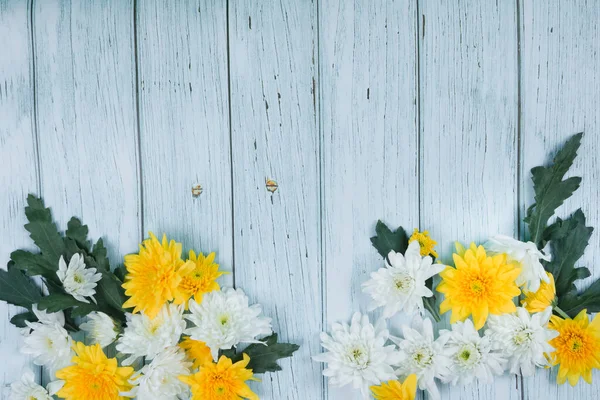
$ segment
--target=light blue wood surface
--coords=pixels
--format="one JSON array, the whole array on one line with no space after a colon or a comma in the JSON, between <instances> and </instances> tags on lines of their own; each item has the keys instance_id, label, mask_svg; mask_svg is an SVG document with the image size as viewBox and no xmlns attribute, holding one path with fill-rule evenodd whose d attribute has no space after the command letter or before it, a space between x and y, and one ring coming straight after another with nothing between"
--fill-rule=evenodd
<instances>
[{"instance_id":1,"label":"light blue wood surface","mask_svg":"<svg viewBox=\"0 0 600 400\"><path fill-rule=\"evenodd\" d=\"M591 226L600 227L600 27L600 1L287 0L102 0L0 0L0 208L0 265L5 265L12 249L32 247L23 226L26 193L42 194L62 226L72 214L82 217L95 237L107 237L112 264L118 264L150 230L179 238L186 248L217 252L222 268L232 272L223 283L244 288L252 300L260 302L283 338L303 345L294 359L282 361L283 372L268 375L253 387L263 399L360 399L359 394L347 388L329 388L312 356L320 351L318 333L368 305L359 286L381 262L369 242L376 220L429 230L438 243L442 259L449 257L453 240L480 241L492 234L524 235L519 219L532 198L528 169L546 161L573 132L587 132L573 173L585 177L581 189L561 210L564 215L581 205ZM502 377L493 385L443 389L443 399L597 399L600 395L600 374L594 374L595 385L556 386L553 372L541 371L533 378ZM9 384L20 377L24 368L33 368L42 380L43 372L18 353L19 331L7 322L16 310L1 303L0 312L0 370L0 399L9 399ZM599 278L600 235L594 233L583 263ZM266 188L268 178L279 184L274 194ZM400 316L390 321L393 330L407 319ZM196 185L203 187L199 197L191 193Z\"/></svg>"}]
</instances>

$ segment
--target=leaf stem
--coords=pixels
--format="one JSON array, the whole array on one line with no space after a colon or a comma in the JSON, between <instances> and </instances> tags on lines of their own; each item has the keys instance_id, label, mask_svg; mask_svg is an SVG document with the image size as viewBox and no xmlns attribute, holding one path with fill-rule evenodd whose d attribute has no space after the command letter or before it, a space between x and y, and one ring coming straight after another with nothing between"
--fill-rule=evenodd
<instances>
[{"instance_id":1,"label":"leaf stem","mask_svg":"<svg viewBox=\"0 0 600 400\"><path fill-rule=\"evenodd\" d=\"M569 315L567 314L557 306L555 306L554 305L553 310L562 317L566 319L570 319Z\"/></svg>"},{"instance_id":2,"label":"leaf stem","mask_svg":"<svg viewBox=\"0 0 600 400\"><path fill-rule=\"evenodd\" d=\"M426 300L425 298L424 305L424 306L429 312L436 322L440 322L441 318L435 305L435 302L431 302Z\"/></svg>"}]
</instances>

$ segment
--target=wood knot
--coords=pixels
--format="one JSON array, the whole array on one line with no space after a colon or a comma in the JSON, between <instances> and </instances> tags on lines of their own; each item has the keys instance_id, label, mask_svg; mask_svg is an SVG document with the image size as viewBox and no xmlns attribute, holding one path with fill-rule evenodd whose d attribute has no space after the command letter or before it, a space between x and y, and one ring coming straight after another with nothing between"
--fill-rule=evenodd
<instances>
[{"instance_id":1,"label":"wood knot","mask_svg":"<svg viewBox=\"0 0 600 400\"><path fill-rule=\"evenodd\" d=\"M278 185L275 181L270 179L266 179L266 186L267 190L271 193L273 193L278 189Z\"/></svg>"},{"instance_id":2,"label":"wood knot","mask_svg":"<svg viewBox=\"0 0 600 400\"><path fill-rule=\"evenodd\" d=\"M202 185L198 184L192 187L192 196L195 198L197 198L203 191Z\"/></svg>"}]
</instances>

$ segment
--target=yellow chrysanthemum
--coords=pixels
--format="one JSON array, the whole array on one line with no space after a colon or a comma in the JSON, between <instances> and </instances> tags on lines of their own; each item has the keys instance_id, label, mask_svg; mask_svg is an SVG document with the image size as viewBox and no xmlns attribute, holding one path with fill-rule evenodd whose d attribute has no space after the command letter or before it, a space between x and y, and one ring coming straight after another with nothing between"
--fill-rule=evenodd
<instances>
[{"instance_id":1,"label":"yellow chrysanthemum","mask_svg":"<svg viewBox=\"0 0 600 400\"><path fill-rule=\"evenodd\" d=\"M195 340L187 337L180 343L179 342L179 347L185 350L188 359L193 362L193 368L196 369L206 364L210 364L213 360L210 349L204 342Z\"/></svg>"},{"instance_id":2,"label":"yellow chrysanthemum","mask_svg":"<svg viewBox=\"0 0 600 400\"><path fill-rule=\"evenodd\" d=\"M485 249L472 243L467 251L457 243L457 253L452 254L456 268L448 267L440 273L442 281L436 289L445 295L445 299L440 306L440 312L445 313L452 310L451 323L464 320L471 315L476 329L482 328L490 314L500 315L501 314L515 312L516 308L512 298L520 294L520 290L515 282L522 269L515 264L508 263L505 253L492 256L487 256Z\"/></svg>"},{"instance_id":3,"label":"yellow chrysanthemum","mask_svg":"<svg viewBox=\"0 0 600 400\"><path fill-rule=\"evenodd\" d=\"M430 255L436 258L438 257L438 255L434 248L437 242L432 239L429 235L428 231L419 232L419 230L415 228L412 235L409 239L409 243L416 240L420 246L420 255L424 257L425 256Z\"/></svg>"},{"instance_id":4,"label":"yellow chrysanthemum","mask_svg":"<svg viewBox=\"0 0 600 400\"><path fill-rule=\"evenodd\" d=\"M56 377L65 381L64 386L58 391L57 396L66 400L109 400L126 399L118 393L129 391L132 387L128 381L134 370L130 367L119 367L116 358L107 359L99 344L87 346L80 342L75 342L74 349L76 353L72 360L74 364L56 372Z\"/></svg>"},{"instance_id":5,"label":"yellow chrysanthemum","mask_svg":"<svg viewBox=\"0 0 600 400\"><path fill-rule=\"evenodd\" d=\"M128 272L125 278L125 282L122 286L126 289L125 294L130 298L123 304L124 308L134 307L133 314L142 311L151 318L155 317L166 302L174 299L178 294L178 288L183 276L188 274L194 267L193 262L184 262L181 258L182 245L172 240L168 242L165 234L161 244L151 231L150 238L141 243L139 253L125 256L125 266Z\"/></svg>"},{"instance_id":6,"label":"yellow chrysanthemum","mask_svg":"<svg viewBox=\"0 0 600 400\"><path fill-rule=\"evenodd\" d=\"M213 291L218 291L220 287L216 280L227 272L219 271L219 264L214 263L215 256L214 252L205 257L203 253L196 254L194 251L189 251L189 261L193 263L194 268L182 276L178 292L175 297L175 304L185 304L187 309L189 299L193 296L196 302L199 303L202 301L203 294Z\"/></svg>"},{"instance_id":7,"label":"yellow chrysanthemum","mask_svg":"<svg viewBox=\"0 0 600 400\"><path fill-rule=\"evenodd\" d=\"M245 368L251 359L244 353L243 360L233 364L231 360L225 356L221 356L218 363L211 363L203 365L198 373L188 376L180 376L179 379L191 387L192 395L192 400L236 400L240 399L259 400L259 398L249 387L245 382L249 380L259 380L253 377L253 371Z\"/></svg>"},{"instance_id":8,"label":"yellow chrysanthemum","mask_svg":"<svg viewBox=\"0 0 600 400\"><path fill-rule=\"evenodd\" d=\"M598 315L590 322L584 309L573 319L563 319L557 316L552 316L550 322L549 327L559 332L559 336L549 342L556 350L552 353L550 357L553 361L554 365L560 364L557 377L558 384L563 384L568 380L571 386L575 386L581 376L588 383L592 384L592 369L600 369L600 319Z\"/></svg>"},{"instance_id":9,"label":"yellow chrysanthemum","mask_svg":"<svg viewBox=\"0 0 600 400\"><path fill-rule=\"evenodd\" d=\"M536 313L544 311L549 306L553 306L556 301L556 293L554 277L550 272L546 272L549 278L549 282L542 281L538 290L539 291L533 292L523 291L525 298L521 300L521 304L531 313Z\"/></svg>"},{"instance_id":10,"label":"yellow chrysanthemum","mask_svg":"<svg viewBox=\"0 0 600 400\"><path fill-rule=\"evenodd\" d=\"M379 386L371 386L371 390L373 395L376 400L414 400L416 395L417 382L417 378L415 374L412 374L407 377L403 384L398 381L388 381L387 383L383 383Z\"/></svg>"}]
</instances>

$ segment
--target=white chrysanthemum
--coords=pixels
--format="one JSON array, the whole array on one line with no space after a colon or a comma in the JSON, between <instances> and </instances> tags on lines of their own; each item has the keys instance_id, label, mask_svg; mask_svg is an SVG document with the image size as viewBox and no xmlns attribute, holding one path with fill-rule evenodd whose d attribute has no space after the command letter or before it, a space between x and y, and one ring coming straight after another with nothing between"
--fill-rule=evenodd
<instances>
[{"instance_id":1,"label":"white chrysanthemum","mask_svg":"<svg viewBox=\"0 0 600 400\"><path fill-rule=\"evenodd\" d=\"M451 382L454 385L459 384L463 385L470 384L475 378L484 383L491 383L493 380L493 375L501 375L504 371L504 367L506 360L497 352L493 350L489 337L480 337L471 320L468 319L463 322L458 322L452 325L452 331L444 330L440 331L440 337L446 341L444 352L446 356L450 358L449 375L441 379L447 382Z\"/></svg>"},{"instance_id":2,"label":"white chrysanthemum","mask_svg":"<svg viewBox=\"0 0 600 400\"><path fill-rule=\"evenodd\" d=\"M433 400L440 400L440 394L435 382L435 378L442 379L448 375L448 369L450 365L450 360L444 353L444 342L445 338L434 339L434 334L431 320L415 316L410 327L405 324L402 328L404 338L390 337L398 346L402 360L396 374L404 378L412 374L416 374L419 388L423 390L427 390Z\"/></svg>"},{"instance_id":3,"label":"white chrysanthemum","mask_svg":"<svg viewBox=\"0 0 600 400\"><path fill-rule=\"evenodd\" d=\"M87 333L93 344L98 344L103 348L109 345L115 341L118 334L118 330L112 318L106 314L101 312L92 312L87 315L88 318L87 322L81 324L79 328Z\"/></svg>"},{"instance_id":4,"label":"white chrysanthemum","mask_svg":"<svg viewBox=\"0 0 600 400\"><path fill-rule=\"evenodd\" d=\"M141 357L152 359L166 348L177 344L186 325L183 315L183 305L176 305L171 303L164 305L157 316L153 320L143 313L137 314L126 313L127 324L123 334L117 342L116 349L121 353L131 355L123 361L123 365L130 365L136 360Z\"/></svg>"},{"instance_id":5,"label":"white chrysanthemum","mask_svg":"<svg viewBox=\"0 0 600 400\"><path fill-rule=\"evenodd\" d=\"M54 385L48 385L49 391L35 382L35 377L32 371L26 370L19 381L13 382L11 385L11 389L10 400L51 400L53 399L52 395L55 394Z\"/></svg>"},{"instance_id":6,"label":"white chrysanthemum","mask_svg":"<svg viewBox=\"0 0 600 400\"><path fill-rule=\"evenodd\" d=\"M539 288L541 281L550 282L547 274L540 260L550 261L551 257L538 249L534 242L522 242L510 237L502 235L498 235L491 238L484 246L489 251L496 254L503 253L507 255L509 260L518 261L523 269L516 282L519 286L524 284L527 291L536 292Z\"/></svg>"},{"instance_id":7,"label":"white chrysanthemum","mask_svg":"<svg viewBox=\"0 0 600 400\"><path fill-rule=\"evenodd\" d=\"M365 398L369 398L369 386L378 384L384 381L396 379L393 367L399 364L401 360L401 356L393 345L385 346L390 335L382 319L374 327L369 321L368 316L355 313L352 318L350 326L345 323L333 323L331 336L326 333L321 334L322 347L329 351L312 357L315 361L327 363L327 368L323 371L323 375L329 377L330 385L340 387L352 383L354 388L360 389Z\"/></svg>"},{"instance_id":8,"label":"white chrysanthemum","mask_svg":"<svg viewBox=\"0 0 600 400\"><path fill-rule=\"evenodd\" d=\"M176 400L179 396L188 392L188 387L184 382L180 381L178 377L182 375L190 375L191 362L186 361L186 356L183 350L177 347L169 347L157 355L150 364L146 365L140 370L133 375L129 382L134 386L131 391L122 394L122 395L140 400Z\"/></svg>"},{"instance_id":9,"label":"white chrysanthemum","mask_svg":"<svg viewBox=\"0 0 600 400\"><path fill-rule=\"evenodd\" d=\"M423 308L423 297L430 297L434 294L425 284L426 280L442 271L446 267L440 264L433 264L430 256L421 257L419 241L414 241L409 244L404 256L391 250L388 255L385 268L381 268L375 272L371 273L371 279L362 284L363 290L372 297L370 311L380 307L384 307L383 316L388 319L399 311L410 313Z\"/></svg>"},{"instance_id":10,"label":"white chrysanthemum","mask_svg":"<svg viewBox=\"0 0 600 400\"><path fill-rule=\"evenodd\" d=\"M533 375L536 367L549 367L550 364L544 353L551 354L555 350L548 342L558 336L558 332L547 328L548 323L552 314L552 306L542 312L531 315L525 308L518 307L516 314L491 315L488 321L488 328L485 333L491 339L493 348L500 351L504 357L508 359L510 372L514 374L521 374L525 376Z\"/></svg>"},{"instance_id":11,"label":"white chrysanthemum","mask_svg":"<svg viewBox=\"0 0 600 400\"><path fill-rule=\"evenodd\" d=\"M75 253L67 265L62 255L59 261L59 269L56 273L58 277L63 285L65 291L79 301L89 303L85 297L91 298L95 303L96 301L94 297L95 293L95 289L97 282L101 280L102 276L95 268L86 268L82 254Z\"/></svg>"},{"instance_id":12,"label":"white chrysanthemum","mask_svg":"<svg viewBox=\"0 0 600 400\"><path fill-rule=\"evenodd\" d=\"M24 344L20 350L22 354L32 355L34 364L49 367L51 375L57 370L66 367L71 363L71 359L73 355L72 346L72 340L69 334L63 327L65 319L62 311L55 313L47 313L38 309L34 304L32 310L38 319L38 322L33 322L26 321L28 328L23 330L24 337Z\"/></svg>"},{"instance_id":13,"label":"white chrysanthemum","mask_svg":"<svg viewBox=\"0 0 600 400\"><path fill-rule=\"evenodd\" d=\"M193 300L188 303L191 314L184 316L196 326L187 329L185 333L189 335L192 339L202 341L210 348L214 359L217 359L219 349L228 349L241 343L258 343L257 337L270 335L272 331L270 318L260 316L262 310L259 304L249 306L248 298L241 289L228 288L221 291L214 291L205 294L200 304Z\"/></svg>"}]
</instances>

